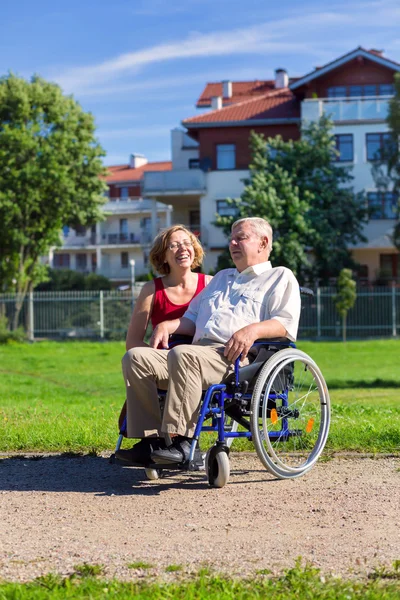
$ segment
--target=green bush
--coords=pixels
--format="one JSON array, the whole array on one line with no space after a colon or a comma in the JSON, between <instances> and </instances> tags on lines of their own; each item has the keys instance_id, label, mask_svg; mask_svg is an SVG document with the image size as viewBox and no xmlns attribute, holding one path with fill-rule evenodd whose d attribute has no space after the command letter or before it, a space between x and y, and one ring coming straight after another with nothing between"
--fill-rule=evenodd
<instances>
[{"instance_id":1,"label":"green bush","mask_svg":"<svg viewBox=\"0 0 400 600\"><path fill-rule=\"evenodd\" d=\"M11 341L21 342L26 340L26 335L24 329L20 327L13 331L10 331L7 317L4 315L0 315L0 344L5 344Z\"/></svg>"}]
</instances>

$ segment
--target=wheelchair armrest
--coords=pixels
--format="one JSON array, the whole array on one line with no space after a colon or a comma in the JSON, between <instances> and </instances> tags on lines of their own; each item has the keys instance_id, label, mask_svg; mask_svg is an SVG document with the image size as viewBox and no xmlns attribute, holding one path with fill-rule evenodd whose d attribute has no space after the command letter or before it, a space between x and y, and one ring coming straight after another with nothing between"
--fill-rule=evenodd
<instances>
[{"instance_id":1,"label":"wheelchair armrest","mask_svg":"<svg viewBox=\"0 0 400 600\"><path fill-rule=\"evenodd\" d=\"M178 334L173 334L169 336L169 348L172 348L178 345L185 344L191 344L193 340L193 336Z\"/></svg>"},{"instance_id":2,"label":"wheelchair armrest","mask_svg":"<svg viewBox=\"0 0 400 600\"><path fill-rule=\"evenodd\" d=\"M288 338L284 337L281 337L277 338L262 338L255 340L253 346L259 345L272 344L280 344L278 345L284 344L288 344L288 346L291 342Z\"/></svg>"},{"instance_id":3,"label":"wheelchair armrest","mask_svg":"<svg viewBox=\"0 0 400 600\"><path fill-rule=\"evenodd\" d=\"M311 289L306 287L302 287L301 285L300 290L300 294L311 297L315 296L314 295L314 291Z\"/></svg>"}]
</instances>

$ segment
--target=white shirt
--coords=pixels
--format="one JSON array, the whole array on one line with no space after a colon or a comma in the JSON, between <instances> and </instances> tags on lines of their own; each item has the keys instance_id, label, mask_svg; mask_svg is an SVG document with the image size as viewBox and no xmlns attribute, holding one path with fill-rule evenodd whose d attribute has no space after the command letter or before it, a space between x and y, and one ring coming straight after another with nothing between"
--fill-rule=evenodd
<instances>
[{"instance_id":1,"label":"white shirt","mask_svg":"<svg viewBox=\"0 0 400 600\"><path fill-rule=\"evenodd\" d=\"M292 271L284 267L273 268L269 261L246 268L240 274L237 269L228 269L218 272L205 289L192 300L184 316L195 323L196 329L193 342L205 338L225 344L235 332L247 325L271 319L277 320L285 327L288 336L293 342L296 338L300 315L301 306L299 285Z\"/></svg>"}]
</instances>

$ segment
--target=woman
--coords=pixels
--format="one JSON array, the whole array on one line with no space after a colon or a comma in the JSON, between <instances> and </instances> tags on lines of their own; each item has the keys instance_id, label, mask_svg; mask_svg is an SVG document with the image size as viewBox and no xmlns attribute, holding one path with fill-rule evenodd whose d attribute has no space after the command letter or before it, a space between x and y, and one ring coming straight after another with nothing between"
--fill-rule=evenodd
<instances>
[{"instance_id":1,"label":"woman","mask_svg":"<svg viewBox=\"0 0 400 600\"><path fill-rule=\"evenodd\" d=\"M201 273L193 273L192 269L200 266L203 260L204 252L196 236L182 225L175 225L157 234L150 252L150 262L154 270L163 276L146 283L143 287L136 302L127 333L126 344L126 349L148 345L144 340L146 331L150 320L153 328L163 321L182 317L191 301L208 284L212 277ZM119 423L121 427L126 411L125 403L120 416ZM129 386L127 392L129 398Z\"/></svg>"}]
</instances>

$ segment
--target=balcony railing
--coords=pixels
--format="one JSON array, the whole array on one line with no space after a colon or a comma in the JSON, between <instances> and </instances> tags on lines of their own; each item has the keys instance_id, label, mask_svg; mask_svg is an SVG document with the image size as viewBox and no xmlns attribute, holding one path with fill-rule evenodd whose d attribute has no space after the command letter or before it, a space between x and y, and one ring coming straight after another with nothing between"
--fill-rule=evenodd
<instances>
[{"instance_id":1,"label":"balcony railing","mask_svg":"<svg viewBox=\"0 0 400 600\"><path fill-rule=\"evenodd\" d=\"M86 248L89 246L93 246L97 245L101 246L106 245L130 245L135 244L139 245L148 244L152 241L152 236L150 232L146 230L138 232L120 233L104 233L98 236L94 235L78 237L74 236L63 236L63 248Z\"/></svg>"},{"instance_id":2,"label":"balcony railing","mask_svg":"<svg viewBox=\"0 0 400 600\"><path fill-rule=\"evenodd\" d=\"M153 201L149 199L127 198L111 198L111 196L103 206L103 210L106 212L117 212L132 213L136 212L140 213L145 212L151 213L153 206ZM165 212L168 209L166 205L162 203L157 203L157 211Z\"/></svg>"},{"instance_id":3,"label":"balcony railing","mask_svg":"<svg viewBox=\"0 0 400 600\"><path fill-rule=\"evenodd\" d=\"M143 190L144 194L158 193L163 194L170 194L179 193L188 194L192 193L199 194L205 190L205 183L204 172L199 169L188 169L186 170L175 170L162 172L154 171L149 171L144 173Z\"/></svg>"},{"instance_id":4,"label":"balcony railing","mask_svg":"<svg viewBox=\"0 0 400 600\"><path fill-rule=\"evenodd\" d=\"M308 99L304 100L301 105L301 116L302 120L311 121L315 121L324 115L328 116L335 122L358 121L384 121L388 115L389 102L392 96L372 96L370 97L338 98Z\"/></svg>"},{"instance_id":5,"label":"balcony railing","mask_svg":"<svg viewBox=\"0 0 400 600\"><path fill-rule=\"evenodd\" d=\"M116 245L133 244L137 244L141 245L150 243L152 237L150 232L146 231L142 231L139 233L117 233L119 234L111 233L103 234L99 243L102 245Z\"/></svg>"},{"instance_id":6,"label":"balcony railing","mask_svg":"<svg viewBox=\"0 0 400 600\"><path fill-rule=\"evenodd\" d=\"M62 238L64 247L74 247L78 248L79 247L83 248L92 245L96 245L97 241L96 238L96 234L92 234L83 236L78 236L70 234L66 236L64 234Z\"/></svg>"}]
</instances>

